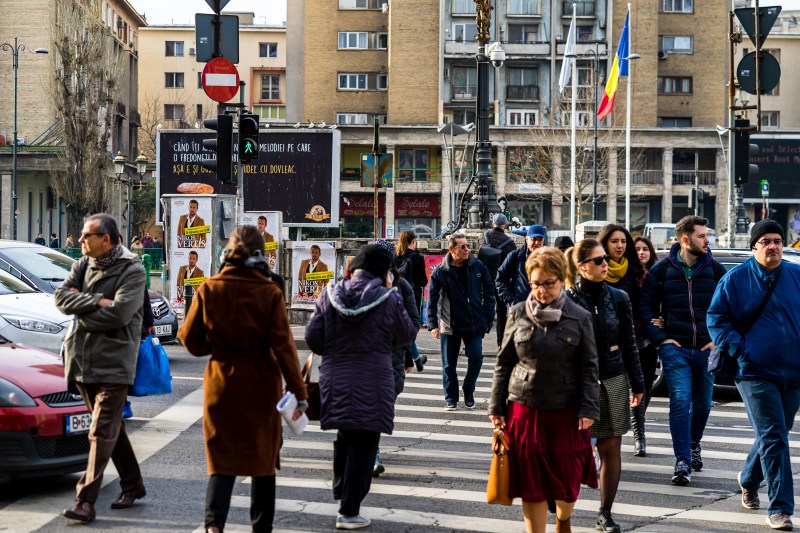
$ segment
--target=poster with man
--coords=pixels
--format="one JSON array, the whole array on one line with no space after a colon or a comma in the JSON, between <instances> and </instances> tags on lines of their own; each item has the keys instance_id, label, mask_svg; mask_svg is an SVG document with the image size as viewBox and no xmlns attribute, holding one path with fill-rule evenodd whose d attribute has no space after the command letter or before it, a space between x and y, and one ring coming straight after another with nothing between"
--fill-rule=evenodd
<instances>
[{"instance_id":1,"label":"poster with man","mask_svg":"<svg viewBox=\"0 0 800 533\"><path fill-rule=\"evenodd\" d=\"M242 225L253 225L257 226L265 241L265 256L268 261L270 269L276 273L280 273L280 260L281 213L277 212L243 212L240 218Z\"/></svg>"},{"instance_id":2,"label":"poster with man","mask_svg":"<svg viewBox=\"0 0 800 533\"><path fill-rule=\"evenodd\" d=\"M170 197L170 227L167 235L170 240L169 253L169 277L171 304L179 309L183 307L184 299L184 289L186 285L198 286L208 278L212 269L212 255L209 236L212 219L212 198L207 196L187 196Z\"/></svg>"},{"instance_id":3,"label":"poster with man","mask_svg":"<svg viewBox=\"0 0 800 533\"><path fill-rule=\"evenodd\" d=\"M292 258L292 307L313 309L315 302L329 282L333 281L336 261L334 242L322 242L305 241L294 243Z\"/></svg>"}]
</instances>

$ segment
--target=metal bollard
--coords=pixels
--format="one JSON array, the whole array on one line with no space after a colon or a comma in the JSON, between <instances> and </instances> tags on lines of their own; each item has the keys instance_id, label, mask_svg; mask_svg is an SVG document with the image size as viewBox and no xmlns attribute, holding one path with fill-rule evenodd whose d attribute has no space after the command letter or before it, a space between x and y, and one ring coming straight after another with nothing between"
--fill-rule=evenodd
<instances>
[{"instance_id":1,"label":"metal bollard","mask_svg":"<svg viewBox=\"0 0 800 533\"><path fill-rule=\"evenodd\" d=\"M186 284L184 287L184 299L185 303L184 310L184 317L185 317L192 304L194 290L192 285Z\"/></svg>"}]
</instances>

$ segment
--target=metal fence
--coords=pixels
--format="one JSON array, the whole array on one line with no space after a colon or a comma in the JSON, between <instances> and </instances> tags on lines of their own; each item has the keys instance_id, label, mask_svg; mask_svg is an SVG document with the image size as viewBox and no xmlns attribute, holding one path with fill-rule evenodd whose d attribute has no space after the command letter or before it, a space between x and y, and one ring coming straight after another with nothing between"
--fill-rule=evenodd
<instances>
[{"instance_id":1,"label":"metal fence","mask_svg":"<svg viewBox=\"0 0 800 533\"><path fill-rule=\"evenodd\" d=\"M156 248L143 248L130 250L141 257L145 254L150 255L152 265L151 272L157 272L161 270L161 266L164 259L164 252L163 248L160 247ZM83 256L81 248L77 247L78 248L60 248L57 250L75 259L79 259Z\"/></svg>"}]
</instances>

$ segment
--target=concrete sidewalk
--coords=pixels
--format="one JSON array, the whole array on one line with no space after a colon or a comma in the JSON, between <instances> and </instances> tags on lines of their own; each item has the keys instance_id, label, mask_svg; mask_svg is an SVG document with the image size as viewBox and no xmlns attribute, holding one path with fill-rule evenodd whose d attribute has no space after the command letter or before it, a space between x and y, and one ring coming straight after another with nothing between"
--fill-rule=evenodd
<instances>
[{"instance_id":1,"label":"concrete sidewalk","mask_svg":"<svg viewBox=\"0 0 800 533\"><path fill-rule=\"evenodd\" d=\"M424 325L417 334L417 347L422 354L441 354L440 340L434 338ZM496 355L497 350L496 333L494 327L483 339L483 350L484 356L492 356ZM293 334L298 350L309 350L304 338L305 326L291 326Z\"/></svg>"}]
</instances>

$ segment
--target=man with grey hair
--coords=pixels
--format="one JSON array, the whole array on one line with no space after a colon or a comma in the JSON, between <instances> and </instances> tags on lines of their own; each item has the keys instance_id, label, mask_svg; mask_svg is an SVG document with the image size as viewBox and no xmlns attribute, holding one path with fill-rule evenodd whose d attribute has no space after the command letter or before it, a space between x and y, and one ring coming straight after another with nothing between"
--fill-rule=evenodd
<instances>
[{"instance_id":1,"label":"man with grey hair","mask_svg":"<svg viewBox=\"0 0 800 533\"><path fill-rule=\"evenodd\" d=\"M129 388L134 381L142 321L142 312L145 289L145 271L138 256L120 245L117 221L109 214L95 214L86 221L79 239L84 257L74 263L71 271L61 287L55 291L55 304L62 313L76 315L74 330L64 339L66 380L74 383L92 414L92 423L89 433L90 451L86 470L76 486L76 504L63 512L66 518L90 523L95 517L95 503L99 495L106 466L111 459L120 475L121 494L111 505L112 509L129 508L146 493L139 465L126 432L122 415Z\"/></svg>"},{"instance_id":2,"label":"man with grey hair","mask_svg":"<svg viewBox=\"0 0 800 533\"><path fill-rule=\"evenodd\" d=\"M454 232L448 239L448 253L431 275L429 290L428 313L428 326L433 337L441 341L443 368L443 385L446 403L445 410L452 411L458 409L459 389L456 368L460 347L463 340L468 361L467 373L463 382L464 405L468 409L475 409L474 394L477 380L482 364L482 338L491 328L495 310L494 286L489 271L485 265L470 253L466 235Z\"/></svg>"}]
</instances>

